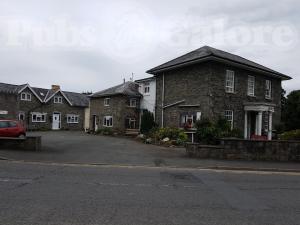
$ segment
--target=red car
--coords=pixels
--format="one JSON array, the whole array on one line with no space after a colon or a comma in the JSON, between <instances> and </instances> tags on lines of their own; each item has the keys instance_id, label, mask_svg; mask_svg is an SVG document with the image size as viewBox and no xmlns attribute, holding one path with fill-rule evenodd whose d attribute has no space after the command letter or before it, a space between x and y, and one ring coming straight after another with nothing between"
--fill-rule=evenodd
<instances>
[{"instance_id":1,"label":"red car","mask_svg":"<svg viewBox=\"0 0 300 225\"><path fill-rule=\"evenodd\" d=\"M14 137L25 138L26 136L26 131L24 127L19 121L11 120L0 120L0 137Z\"/></svg>"}]
</instances>

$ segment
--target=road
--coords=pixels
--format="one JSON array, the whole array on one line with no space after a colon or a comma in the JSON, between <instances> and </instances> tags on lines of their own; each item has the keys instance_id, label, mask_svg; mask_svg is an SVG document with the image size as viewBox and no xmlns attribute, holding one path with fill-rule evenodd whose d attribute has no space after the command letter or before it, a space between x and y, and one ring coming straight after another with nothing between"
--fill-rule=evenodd
<instances>
[{"instance_id":1,"label":"road","mask_svg":"<svg viewBox=\"0 0 300 225\"><path fill-rule=\"evenodd\" d=\"M296 225L300 223L300 173L282 173L230 171L190 169L178 169L142 166L138 167L122 166L96 166L81 164L75 165L59 163L40 163L0 161L0 225L84 225L109 224L114 225L157 224L166 225L170 224L225 225L250 225L254 224L283 225Z\"/></svg>"}]
</instances>

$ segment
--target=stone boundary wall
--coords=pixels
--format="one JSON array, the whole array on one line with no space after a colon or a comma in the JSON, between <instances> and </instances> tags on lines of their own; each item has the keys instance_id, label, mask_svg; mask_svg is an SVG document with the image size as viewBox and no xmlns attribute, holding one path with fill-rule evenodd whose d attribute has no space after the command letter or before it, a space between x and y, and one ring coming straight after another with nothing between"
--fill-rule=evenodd
<instances>
[{"instance_id":1,"label":"stone boundary wall","mask_svg":"<svg viewBox=\"0 0 300 225\"><path fill-rule=\"evenodd\" d=\"M4 149L5 150L9 149L16 150L22 150L37 151L41 151L42 147L41 146L41 136L29 136L24 139L16 138L5 138L1 137L0 140L0 149Z\"/></svg>"},{"instance_id":2,"label":"stone boundary wall","mask_svg":"<svg viewBox=\"0 0 300 225\"><path fill-rule=\"evenodd\" d=\"M277 161L296 161L300 162L300 141L278 141L280 140L266 141L261 140L259 141L254 140L234 139L222 139L221 144L216 146L202 145L195 143L189 143L185 146L188 157L217 159L242 160L254 160Z\"/></svg>"}]
</instances>

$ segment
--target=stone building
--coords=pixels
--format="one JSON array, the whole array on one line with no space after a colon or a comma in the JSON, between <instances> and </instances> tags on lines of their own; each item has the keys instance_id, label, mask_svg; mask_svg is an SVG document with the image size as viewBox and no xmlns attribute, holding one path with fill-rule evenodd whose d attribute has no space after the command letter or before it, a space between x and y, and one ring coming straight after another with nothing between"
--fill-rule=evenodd
<instances>
[{"instance_id":1,"label":"stone building","mask_svg":"<svg viewBox=\"0 0 300 225\"><path fill-rule=\"evenodd\" d=\"M52 85L52 89L48 89L32 87L28 84L20 85L16 85L0 83L0 118L11 119L16 119L22 121L28 130L39 130L43 129L47 130L49 129L58 130L62 129L69 130L79 130L83 129L85 111L89 105L89 100L87 95L71 92L62 91L58 85Z\"/></svg>"},{"instance_id":2,"label":"stone building","mask_svg":"<svg viewBox=\"0 0 300 225\"><path fill-rule=\"evenodd\" d=\"M90 96L90 122L91 130L95 131L99 129L110 128L114 130L122 133L129 129L139 129L139 124L140 102L142 96L138 90L139 86L137 83L129 81L102 91L96 92Z\"/></svg>"},{"instance_id":3,"label":"stone building","mask_svg":"<svg viewBox=\"0 0 300 225\"><path fill-rule=\"evenodd\" d=\"M267 137L271 139L273 130L276 124L280 123L281 111L281 81L292 79L288 76L236 55L206 46L198 49L147 71L147 73L152 74L156 77L156 122L162 126L179 127L185 128L192 131L195 121L203 117L214 119L221 117L225 117L231 124L232 128L236 128L242 131L246 139L251 138Z\"/></svg>"}]
</instances>

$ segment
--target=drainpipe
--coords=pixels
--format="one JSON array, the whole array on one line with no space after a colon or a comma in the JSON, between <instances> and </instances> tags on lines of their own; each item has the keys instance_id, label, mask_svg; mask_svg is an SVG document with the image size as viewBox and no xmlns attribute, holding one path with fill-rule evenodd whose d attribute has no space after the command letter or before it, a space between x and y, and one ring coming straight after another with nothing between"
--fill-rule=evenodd
<instances>
[{"instance_id":1,"label":"drainpipe","mask_svg":"<svg viewBox=\"0 0 300 225\"><path fill-rule=\"evenodd\" d=\"M165 93L164 95L165 89L165 79L164 74L163 72L162 79L162 94L161 109L162 107L161 116L161 126L163 129L164 125L164 107L163 109L164 105L164 97Z\"/></svg>"}]
</instances>

